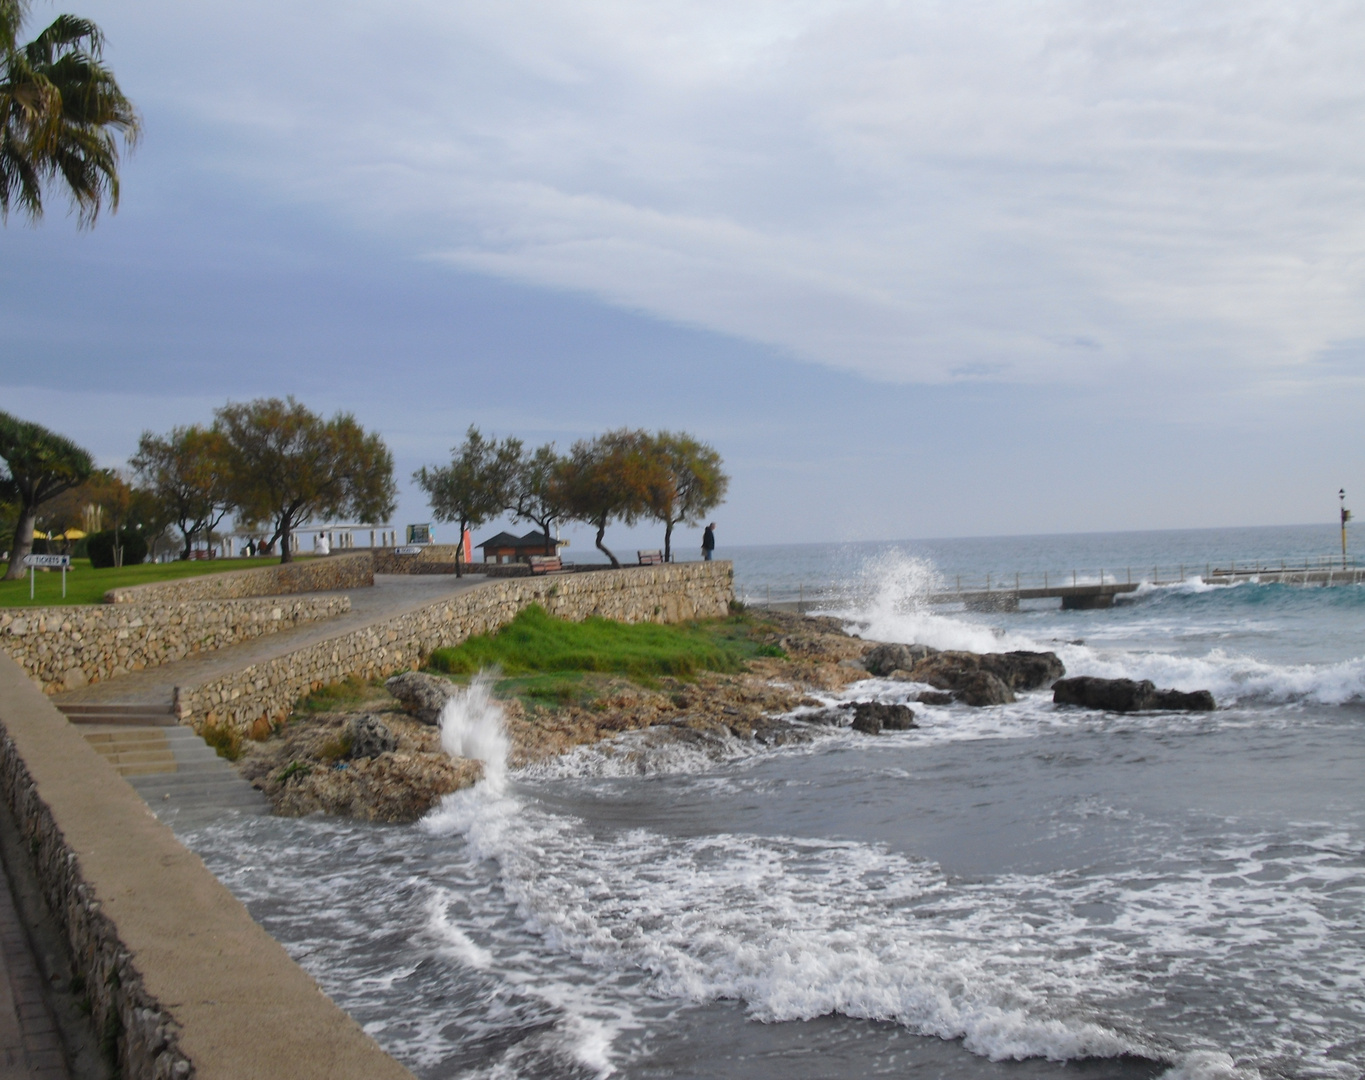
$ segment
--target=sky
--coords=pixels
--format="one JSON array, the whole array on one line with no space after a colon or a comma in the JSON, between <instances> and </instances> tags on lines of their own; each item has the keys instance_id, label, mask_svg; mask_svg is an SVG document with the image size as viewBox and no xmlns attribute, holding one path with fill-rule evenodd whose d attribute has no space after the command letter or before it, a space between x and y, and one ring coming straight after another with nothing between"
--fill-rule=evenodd
<instances>
[{"instance_id":1,"label":"sky","mask_svg":"<svg viewBox=\"0 0 1365 1080\"><path fill-rule=\"evenodd\" d=\"M732 478L729 501L716 512L718 545L1330 522L1339 486L1365 496L1365 67L1365 8L1351 3L981 0L929 3L732 0L698 3L246 0L69 0L107 33L107 58L144 117L145 137L124 165L122 206L81 232L55 192L40 226L13 217L0 231L0 407L78 438L106 465L121 465L143 431L208 420L225 401L292 394L319 412L349 411L389 442L402 488L395 524L430 520L410 473L447 457L468 426L560 447L615 426L684 429L717 447ZM610 531L627 545L659 546L653 531ZM36 0L30 31L59 11Z\"/></svg>"}]
</instances>

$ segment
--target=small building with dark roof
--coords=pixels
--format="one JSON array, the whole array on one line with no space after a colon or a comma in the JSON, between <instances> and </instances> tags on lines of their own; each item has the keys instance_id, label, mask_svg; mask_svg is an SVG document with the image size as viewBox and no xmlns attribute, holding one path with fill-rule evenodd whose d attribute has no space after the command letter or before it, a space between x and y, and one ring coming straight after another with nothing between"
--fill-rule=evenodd
<instances>
[{"instance_id":1,"label":"small building with dark roof","mask_svg":"<svg viewBox=\"0 0 1365 1080\"><path fill-rule=\"evenodd\" d=\"M476 545L483 551L483 562L506 563L523 562L533 555L556 555L560 542L536 530L521 537L504 531Z\"/></svg>"}]
</instances>

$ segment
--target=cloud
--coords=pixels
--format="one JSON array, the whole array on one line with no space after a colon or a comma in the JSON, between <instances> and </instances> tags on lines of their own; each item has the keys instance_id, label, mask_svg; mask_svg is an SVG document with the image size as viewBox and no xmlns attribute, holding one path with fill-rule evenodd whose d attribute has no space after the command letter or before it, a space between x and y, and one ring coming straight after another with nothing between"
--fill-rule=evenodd
<instances>
[{"instance_id":1,"label":"cloud","mask_svg":"<svg viewBox=\"0 0 1365 1080\"><path fill-rule=\"evenodd\" d=\"M1331 0L1308 6L1260 2L1114 4L1111 0L814 3L722 2L657 6L605 0L452 5L429 0L382 6L351 0L245 0L227 7L147 0L134 12L99 1L91 12L110 29L116 63L151 119L172 114L203 133L184 153L184 168L225 174L270 198L325 207L339 221L405 247L411 255L524 282L580 292L632 310L773 346L792 356L890 381L1098 381L1135 365L1166 378L1197 367L1239 385L1315 378L1315 359L1365 335L1365 69L1365 8Z\"/></svg>"}]
</instances>

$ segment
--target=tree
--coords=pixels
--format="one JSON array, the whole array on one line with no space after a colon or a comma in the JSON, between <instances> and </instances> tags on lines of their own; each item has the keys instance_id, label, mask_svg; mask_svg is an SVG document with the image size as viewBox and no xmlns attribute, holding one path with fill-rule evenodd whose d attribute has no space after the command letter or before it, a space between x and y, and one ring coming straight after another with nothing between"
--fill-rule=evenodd
<instances>
[{"instance_id":1,"label":"tree","mask_svg":"<svg viewBox=\"0 0 1365 1080\"><path fill-rule=\"evenodd\" d=\"M546 444L519 459L505 508L518 521L528 520L534 522L547 539L546 554L554 554L550 539L551 525L568 517L568 508L559 479L559 472L562 460L555 450L553 444Z\"/></svg>"},{"instance_id":2,"label":"tree","mask_svg":"<svg viewBox=\"0 0 1365 1080\"><path fill-rule=\"evenodd\" d=\"M558 470L558 481L571 517L596 527L595 544L609 559L613 567L620 568L620 561L603 543L606 526L614 519L630 526L649 510L649 493L661 482L658 460L651 447L652 441L648 433L639 430L617 429L594 439L577 441Z\"/></svg>"},{"instance_id":3,"label":"tree","mask_svg":"<svg viewBox=\"0 0 1365 1080\"><path fill-rule=\"evenodd\" d=\"M268 544L281 543L281 563L292 562L292 532L316 517L353 516L362 521L381 522L394 511L396 490L392 457L379 435L367 434L350 413L340 413L326 421L290 397L283 401L277 398L260 399L247 403L229 403L215 412L215 428L222 440L222 470L228 478L228 498L243 520L271 522L275 531Z\"/></svg>"},{"instance_id":4,"label":"tree","mask_svg":"<svg viewBox=\"0 0 1365 1080\"><path fill-rule=\"evenodd\" d=\"M226 447L222 432L197 426L174 428L168 436L158 436L146 430L140 438L137 453L129 460L145 489L163 508L163 516L177 526L184 540L180 559L189 560L195 535L210 534L230 509L231 505L224 467Z\"/></svg>"},{"instance_id":5,"label":"tree","mask_svg":"<svg viewBox=\"0 0 1365 1080\"><path fill-rule=\"evenodd\" d=\"M19 511L5 580L16 580L24 574L23 560L32 550L34 526L39 507L47 501L84 482L94 470L94 463L89 453L71 441L41 426L0 411L0 457L6 464L8 476L0 479L0 486L9 491L19 504Z\"/></svg>"},{"instance_id":6,"label":"tree","mask_svg":"<svg viewBox=\"0 0 1365 1080\"><path fill-rule=\"evenodd\" d=\"M433 514L438 521L458 523L456 574L462 576L463 538L466 530L483 524L503 511L509 502L509 495L522 455L521 441L510 437L501 443L484 438L477 428L471 425L462 444L452 449L452 460L450 465L430 468L424 466L414 474L414 479L428 495Z\"/></svg>"},{"instance_id":7,"label":"tree","mask_svg":"<svg viewBox=\"0 0 1365 1080\"><path fill-rule=\"evenodd\" d=\"M30 43L18 45L18 37L30 0L0 0L0 218L7 220L11 207L17 206L34 222L43 216L42 188L60 179L78 212L79 225L92 227L107 198L111 212L119 203L118 136L130 150L140 135L140 118L102 59L104 35L92 21L62 14Z\"/></svg>"},{"instance_id":8,"label":"tree","mask_svg":"<svg viewBox=\"0 0 1365 1080\"><path fill-rule=\"evenodd\" d=\"M707 513L722 502L728 488L729 478L721 469L721 457L715 449L698 441L688 434L662 431L653 438L651 448L657 460L658 475L649 495L649 509L652 516L665 523L664 559L671 563L671 539L674 527L678 522L696 526Z\"/></svg>"}]
</instances>

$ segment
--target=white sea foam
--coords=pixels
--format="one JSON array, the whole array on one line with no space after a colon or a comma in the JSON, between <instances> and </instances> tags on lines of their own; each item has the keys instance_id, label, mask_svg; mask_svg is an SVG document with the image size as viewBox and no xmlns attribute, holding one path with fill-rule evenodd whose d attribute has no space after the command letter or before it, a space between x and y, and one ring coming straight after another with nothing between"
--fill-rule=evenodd
<instances>
[{"instance_id":1,"label":"white sea foam","mask_svg":"<svg viewBox=\"0 0 1365 1080\"><path fill-rule=\"evenodd\" d=\"M474 678L468 687L457 692L443 707L439 717L442 748L451 756L477 759L484 763L484 782L501 789L506 779L506 764L510 746L505 729L505 718L501 707L492 696L492 677L481 671Z\"/></svg>"}]
</instances>

